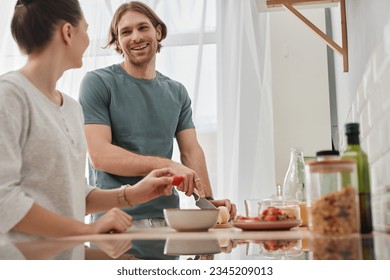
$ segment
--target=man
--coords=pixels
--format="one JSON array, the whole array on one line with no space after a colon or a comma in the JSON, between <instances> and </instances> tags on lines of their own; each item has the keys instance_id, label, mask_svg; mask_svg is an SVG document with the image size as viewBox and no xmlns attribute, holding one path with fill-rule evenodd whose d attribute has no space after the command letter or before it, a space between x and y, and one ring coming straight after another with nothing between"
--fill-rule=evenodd
<instances>
[{"instance_id":1,"label":"man","mask_svg":"<svg viewBox=\"0 0 390 280\"><path fill-rule=\"evenodd\" d=\"M167 35L166 25L148 6L140 2L129 2L121 5L115 13L111 24L107 47L114 46L116 51L125 58L121 63L87 73L82 82L80 94L80 102L83 108L85 117L85 130L87 138L90 160L90 183L100 187L117 188L121 185L136 183L144 176L154 169L162 167L171 167L176 174L184 177L184 182L177 188L190 196L196 188L202 197L206 196L216 207L224 205L229 209L232 219L236 213L236 206L228 200L214 200L209 180L203 151L198 142L192 118L191 101L184 86L156 71L156 55L161 49L161 42ZM139 226L164 225L162 209L179 207L179 198L176 190L172 196L159 198L147 203L124 210L133 216L135 226L139 220ZM176 137L181 156L181 164L171 160L174 136Z\"/></svg>"}]
</instances>

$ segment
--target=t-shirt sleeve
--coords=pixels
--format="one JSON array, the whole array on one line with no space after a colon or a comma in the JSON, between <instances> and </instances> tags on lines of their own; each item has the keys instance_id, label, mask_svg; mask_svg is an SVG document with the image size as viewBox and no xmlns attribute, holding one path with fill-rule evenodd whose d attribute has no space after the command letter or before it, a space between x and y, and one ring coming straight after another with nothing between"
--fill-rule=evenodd
<instances>
[{"instance_id":1,"label":"t-shirt sleeve","mask_svg":"<svg viewBox=\"0 0 390 280\"><path fill-rule=\"evenodd\" d=\"M181 110L177 127L175 135L176 134L183 130L191 128L195 128L192 117L191 100L185 87L181 85L181 98L182 102L181 106Z\"/></svg>"},{"instance_id":2,"label":"t-shirt sleeve","mask_svg":"<svg viewBox=\"0 0 390 280\"><path fill-rule=\"evenodd\" d=\"M92 186L88 184L87 178L85 178L85 183L84 187L85 191L85 199L88 196L90 192L98 188Z\"/></svg>"},{"instance_id":3,"label":"t-shirt sleeve","mask_svg":"<svg viewBox=\"0 0 390 280\"><path fill-rule=\"evenodd\" d=\"M31 208L34 202L32 198L26 195L19 184L22 180L20 171L22 166L22 146L28 130L27 128L28 122L28 111L27 106L16 87L6 82L0 82L0 176L0 211L1 215L0 228L0 233L6 233L12 229L27 213Z\"/></svg>"},{"instance_id":4,"label":"t-shirt sleeve","mask_svg":"<svg viewBox=\"0 0 390 280\"><path fill-rule=\"evenodd\" d=\"M84 124L103 124L111 126L110 115L109 111L110 101L110 91L103 81L100 76L93 72L88 72L83 79L80 86L79 101L82 107L84 116Z\"/></svg>"}]
</instances>

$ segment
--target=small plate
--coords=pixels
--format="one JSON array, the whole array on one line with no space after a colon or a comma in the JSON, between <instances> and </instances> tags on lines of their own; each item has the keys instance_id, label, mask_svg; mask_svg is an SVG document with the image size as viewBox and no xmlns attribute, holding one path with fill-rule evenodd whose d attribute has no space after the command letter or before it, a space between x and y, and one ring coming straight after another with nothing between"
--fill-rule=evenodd
<instances>
[{"instance_id":1,"label":"small plate","mask_svg":"<svg viewBox=\"0 0 390 280\"><path fill-rule=\"evenodd\" d=\"M234 221L233 223L234 227L240 228L243 230L288 230L295 227L299 226L301 224L301 220L296 220L274 221L256 221L252 220Z\"/></svg>"},{"instance_id":2,"label":"small plate","mask_svg":"<svg viewBox=\"0 0 390 280\"><path fill-rule=\"evenodd\" d=\"M232 228L233 226L232 221L229 221L229 222L222 224L217 224L212 228L217 228L215 229L222 228Z\"/></svg>"}]
</instances>

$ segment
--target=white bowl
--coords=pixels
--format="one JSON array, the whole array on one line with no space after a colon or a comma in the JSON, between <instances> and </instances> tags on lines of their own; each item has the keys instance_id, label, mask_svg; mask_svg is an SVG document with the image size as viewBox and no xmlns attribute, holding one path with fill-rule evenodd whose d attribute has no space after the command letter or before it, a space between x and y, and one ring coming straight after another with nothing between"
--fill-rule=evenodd
<instances>
[{"instance_id":1,"label":"white bowl","mask_svg":"<svg viewBox=\"0 0 390 280\"><path fill-rule=\"evenodd\" d=\"M208 231L210 228L215 226L217 222L219 213L219 209L188 209L170 208L168 209L164 209L164 216L169 227L181 232L191 232Z\"/></svg>"},{"instance_id":2,"label":"white bowl","mask_svg":"<svg viewBox=\"0 0 390 280\"><path fill-rule=\"evenodd\" d=\"M221 252L218 241L217 239L176 239L171 237L166 240L164 250L164 254L177 256L180 255L198 255L217 254Z\"/></svg>"}]
</instances>

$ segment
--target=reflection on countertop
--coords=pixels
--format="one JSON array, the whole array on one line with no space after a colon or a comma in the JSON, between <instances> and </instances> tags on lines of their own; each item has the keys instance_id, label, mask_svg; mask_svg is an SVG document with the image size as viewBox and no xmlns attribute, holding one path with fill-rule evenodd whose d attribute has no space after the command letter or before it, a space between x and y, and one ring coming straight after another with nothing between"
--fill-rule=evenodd
<instances>
[{"instance_id":1,"label":"reflection on countertop","mask_svg":"<svg viewBox=\"0 0 390 280\"><path fill-rule=\"evenodd\" d=\"M288 231L242 231L236 228L218 229L212 229L208 232L196 233L184 233L176 232L168 228L157 228L145 230L131 231L121 234L111 234L87 236L81 236L58 239L41 239L25 242L13 242L5 236L0 236L0 259L5 260L51 259L124 260L192 260L203 259L226 260L267 260L271 259L286 260L290 259L301 260L318 260L322 259L335 260L390 260L390 234L377 232L367 235L353 235L338 237L326 237L313 235L305 229L295 229Z\"/></svg>"}]
</instances>

